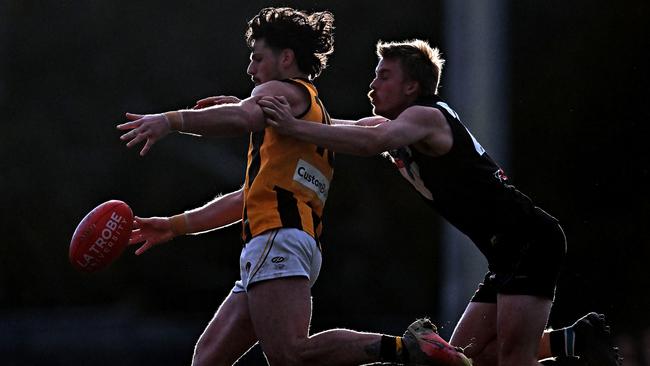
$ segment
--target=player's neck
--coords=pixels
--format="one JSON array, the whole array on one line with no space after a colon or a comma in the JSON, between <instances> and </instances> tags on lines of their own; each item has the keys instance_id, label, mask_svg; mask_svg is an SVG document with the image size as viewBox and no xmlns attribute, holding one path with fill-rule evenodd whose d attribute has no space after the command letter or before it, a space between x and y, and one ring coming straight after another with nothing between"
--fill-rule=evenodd
<instances>
[{"instance_id":1,"label":"player's neck","mask_svg":"<svg viewBox=\"0 0 650 366\"><path fill-rule=\"evenodd\" d=\"M295 63L292 63L292 65L283 70L282 75L285 79L300 78L308 79L308 75L301 71Z\"/></svg>"},{"instance_id":2,"label":"player's neck","mask_svg":"<svg viewBox=\"0 0 650 366\"><path fill-rule=\"evenodd\" d=\"M292 79L297 78L308 79L308 75L298 72L290 72L284 74L284 79Z\"/></svg>"}]
</instances>

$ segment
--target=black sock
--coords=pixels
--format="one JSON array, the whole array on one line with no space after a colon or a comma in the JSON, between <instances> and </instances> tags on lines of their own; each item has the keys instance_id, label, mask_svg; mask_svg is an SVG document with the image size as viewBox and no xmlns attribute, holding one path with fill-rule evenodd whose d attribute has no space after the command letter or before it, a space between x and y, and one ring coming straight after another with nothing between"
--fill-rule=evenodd
<instances>
[{"instance_id":1,"label":"black sock","mask_svg":"<svg viewBox=\"0 0 650 366\"><path fill-rule=\"evenodd\" d=\"M552 330L549 335L550 338L551 354L556 357L561 356L575 356L575 334L574 330L570 327L560 329Z\"/></svg>"},{"instance_id":2,"label":"black sock","mask_svg":"<svg viewBox=\"0 0 650 366\"><path fill-rule=\"evenodd\" d=\"M402 337L398 337L386 335L381 335L380 352L380 356L382 361L408 363L408 352L404 346L402 339Z\"/></svg>"}]
</instances>

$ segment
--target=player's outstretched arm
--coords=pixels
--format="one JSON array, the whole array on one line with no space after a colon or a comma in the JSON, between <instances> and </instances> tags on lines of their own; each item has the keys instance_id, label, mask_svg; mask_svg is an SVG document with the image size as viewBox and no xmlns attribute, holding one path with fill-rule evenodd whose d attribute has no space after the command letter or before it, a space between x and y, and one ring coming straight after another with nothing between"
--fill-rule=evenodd
<instances>
[{"instance_id":1,"label":"player's outstretched arm","mask_svg":"<svg viewBox=\"0 0 650 366\"><path fill-rule=\"evenodd\" d=\"M293 115L292 110L284 97L280 96L265 96L258 100L258 103L262 108L266 115L266 123L276 128L282 134L290 134L294 132L291 128L293 124L300 122ZM381 116L372 116L355 120L331 118L331 123L335 125L375 126L388 121L388 119Z\"/></svg>"},{"instance_id":2,"label":"player's outstretched arm","mask_svg":"<svg viewBox=\"0 0 650 366\"><path fill-rule=\"evenodd\" d=\"M119 130L129 131L122 135L120 139L127 142L127 147L131 147L141 142L146 141L139 155L145 155L157 141L167 135L170 131L218 137L237 136L261 130L266 127L265 118L261 107L257 102L261 97L271 95L280 95L286 98L294 110L300 110L308 102L298 87L279 81L269 81L255 87L250 97L235 103L236 98L224 96L206 98L197 102L197 109L174 111L158 114L145 115L127 114L127 118L131 121L117 126Z\"/></svg>"},{"instance_id":3,"label":"player's outstretched arm","mask_svg":"<svg viewBox=\"0 0 650 366\"><path fill-rule=\"evenodd\" d=\"M365 156L369 156L418 142L424 143L433 154L441 155L450 150L452 139L450 128L441 112L434 108L414 105L406 109L394 120L390 120L377 116L364 118L353 124L347 123L336 125L329 125L296 119L282 97L264 97L258 101L266 117L266 123L275 128L281 133L289 135L299 139L337 152Z\"/></svg>"},{"instance_id":4,"label":"player's outstretched arm","mask_svg":"<svg viewBox=\"0 0 650 366\"><path fill-rule=\"evenodd\" d=\"M176 237L181 235L201 233L225 227L240 221L243 208L243 189L218 197L199 208L169 217L134 218L134 224L129 243L131 245L143 244L134 253L138 256L152 247L169 241Z\"/></svg>"},{"instance_id":5,"label":"player's outstretched arm","mask_svg":"<svg viewBox=\"0 0 650 366\"><path fill-rule=\"evenodd\" d=\"M421 140L434 132L434 126L428 122L429 117L427 112L406 110L396 120L392 121L380 116L366 117L353 123L343 120L339 124L331 125L313 123L295 118L282 97L264 97L258 101L266 116L266 123L277 129L279 133L289 135L307 142L338 152L364 156L371 156L393 148L407 145Z\"/></svg>"},{"instance_id":6,"label":"player's outstretched arm","mask_svg":"<svg viewBox=\"0 0 650 366\"><path fill-rule=\"evenodd\" d=\"M127 142L127 147L132 147L144 141L145 144L140 153L141 156L145 155L157 141L163 138L172 131L176 131L191 134L212 136L216 137L237 136L262 129L265 125L261 109L256 102L259 97L250 97L237 103L231 103L234 97L214 97L199 101L197 105L200 109L174 111L157 114L142 115L127 113L128 122L118 125L117 129L127 132L122 135L120 139ZM209 108L206 104L213 104Z\"/></svg>"}]
</instances>

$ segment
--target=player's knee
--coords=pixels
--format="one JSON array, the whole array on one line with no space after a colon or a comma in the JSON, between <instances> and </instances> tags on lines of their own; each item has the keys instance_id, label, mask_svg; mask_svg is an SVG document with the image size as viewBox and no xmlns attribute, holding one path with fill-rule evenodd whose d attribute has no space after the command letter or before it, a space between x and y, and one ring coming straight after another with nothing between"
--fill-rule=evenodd
<instances>
[{"instance_id":1,"label":"player's knee","mask_svg":"<svg viewBox=\"0 0 650 366\"><path fill-rule=\"evenodd\" d=\"M227 366L231 365L231 362L219 358L219 354L215 348L210 346L209 342L202 338L196 345L194 351L192 359L192 366Z\"/></svg>"},{"instance_id":2,"label":"player's knee","mask_svg":"<svg viewBox=\"0 0 650 366\"><path fill-rule=\"evenodd\" d=\"M515 343L517 342L510 342L501 346L498 355L498 366L520 366L537 365L537 359L536 354L524 351L521 347L518 347Z\"/></svg>"},{"instance_id":3,"label":"player's knee","mask_svg":"<svg viewBox=\"0 0 650 366\"><path fill-rule=\"evenodd\" d=\"M270 366L280 366L284 365L291 366L295 366L300 365L300 360L299 355L295 354L291 347L278 347L271 349L265 349L264 352Z\"/></svg>"},{"instance_id":4,"label":"player's knee","mask_svg":"<svg viewBox=\"0 0 650 366\"><path fill-rule=\"evenodd\" d=\"M265 352L268 361L270 366L300 366L305 365L304 361L301 359L300 355L291 352L287 352L281 351L283 352Z\"/></svg>"},{"instance_id":5,"label":"player's knee","mask_svg":"<svg viewBox=\"0 0 650 366\"><path fill-rule=\"evenodd\" d=\"M267 359L270 366L284 366L282 365L291 366L297 366L302 365L295 355L281 354L273 353L275 354L266 354Z\"/></svg>"},{"instance_id":6,"label":"player's knee","mask_svg":"<svg viewBox=\"0 0 650 366\"><path fill-rule=\"evenodd\" d=\"M483 349L478 352L472 352L469 346L464 352L466 356L472 360L473 365L488 366L498 366L498 360L497 356L495 352L490 352L490 350Z\"/></svg>"},{"instance_id":7,"label":"player's knee","mask_svg":"<svg viewBox=\"0 0 650 366\"><path fill-rule=\"evenodd\" d=\"M213 357L210 357L204 354L200 353L195 353L192 359L192 361L191 365L194 366L227 366L228 364L223 362L219 362L219 360Z\"/></svg>"},{"instance_id":8,"label":"player's knee","mask_svg":"<svg viewBox=\"0 0 650 366\"><path fill-rule=\"evenodd\" d=\"M314 360L309 360L309 353L307 350L308 340L295 340L286 342L280 347L276 347L272 349L265 349L264 352L270 365L273 366L292 366L315 365Z\"/></svg>"},{"instance_id":9,"label":"player's knee","mask_svg":"<svg viewBox=\"0 0 650 366\"><path fill-rule=\"evenodd\" d=\"M195 348L193 356L191 365L194 366L203 366L213 364L215 363L211 362L211 358L208 353L206 353L204 349L200 348L197 344L197 347Z\"/></svg>"}]
</instances>

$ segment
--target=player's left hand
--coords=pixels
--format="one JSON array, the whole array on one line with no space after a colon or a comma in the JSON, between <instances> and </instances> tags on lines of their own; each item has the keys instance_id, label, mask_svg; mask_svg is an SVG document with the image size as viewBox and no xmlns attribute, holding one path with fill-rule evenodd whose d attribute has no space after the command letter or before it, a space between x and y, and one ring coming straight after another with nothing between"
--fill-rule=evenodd
<instances>
[{"instance_id":1,"label":"player's left hand","mask_svg":"<svg viewBox=\"0 0 650 366\"><path fill-rule=\"evenodd\" d=\"M140 153L142 157L149 151L153 144L168 134L171 130L169 122L166 116L162 114L155 114L145 115L126 113L126 118L131 121L116 126L118 130L131 130L119 137L120 139L127 142L126 146L130 148L144 140L147 140Z\"/></svg>"},{"instance_id":2,"label":"player's left hand","mask_svg":"<svg viewBox=\"0 0 650 366\"><path fill-rule=\"evenodd\" d=\"M280 134L288 134L293 124L297 122L292 113L291 107L287 100L284 96L274 97L276 96L264 96L256 102L261 106L266 117L265 121L269 125L275 128Z\"/></svg>"},{"instance_id":3,"label":"player's left hand","mask_svg":"<svg viewBox=\"0 0 650 366\"><path fill-rule=\"evenodd\" d=\"M172 226L168 218L164 217L141 218L136 216L133 221L133 227L128 245L134 245L143 244L134 252L137 256L148 250L154 246L167 242L173 239L175 235L172 229Z\"/></svg>"}]
</instances>

